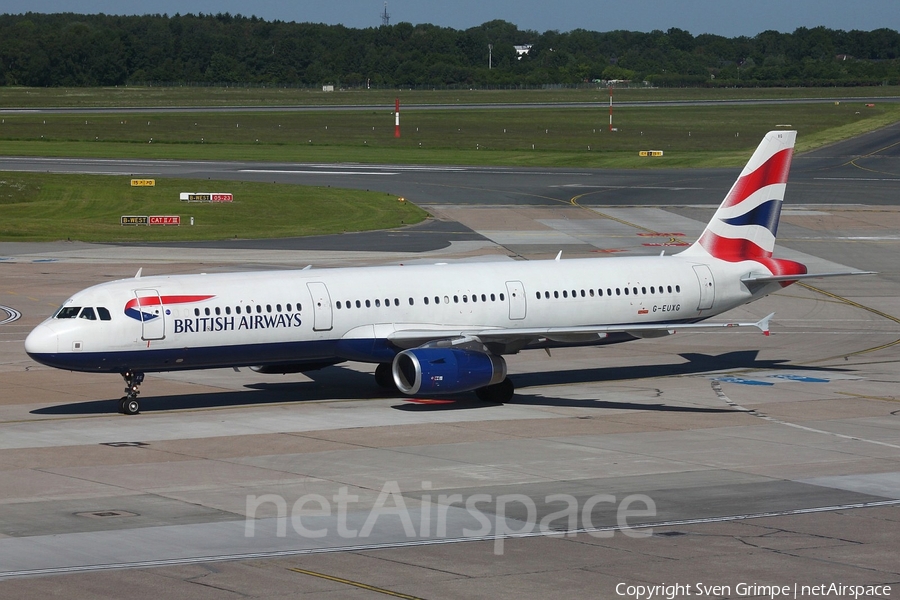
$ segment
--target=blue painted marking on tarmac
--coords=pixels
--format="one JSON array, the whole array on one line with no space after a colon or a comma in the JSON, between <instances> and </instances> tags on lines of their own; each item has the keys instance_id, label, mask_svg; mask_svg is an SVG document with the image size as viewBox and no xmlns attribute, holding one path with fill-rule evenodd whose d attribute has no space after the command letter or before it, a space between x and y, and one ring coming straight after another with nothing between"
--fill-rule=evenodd
<instances>
[{"instance_id":1,"label":"blue painted marking on tarmac","mask_svg":"<svg viewBox=\"0 0 900 600\"><path fill-rule=\"evenodd\" d=\"M737 377L730 376L728 377L721 377L717 379L722 382L733 383L745 385L764 386L773 386L775 383L762 381L748 379Z\"/></svg>"},{"instance_id":2,"label":"blue painted marking on tarmac","mask_svg":"<svg viewBox=\"0 0 900 600\"><path fill-rule=\"evenodd\" d=\"M45 263L58 262L58 259L36 259L31 262L35 263Z\"/></svg>"},{"instance_id":3,"label":"blue painted marking on tarmac","mask_svg":"<svg viewBox=\"0 0 900 600\"><path fill-rule=\"evenodd\" d=\"M778 374L776 375L770 375L769 377L793 381L803 382L818 383L827 383L831 381L827 379L813 377L789 374Z\"/></svg>"}]
</instances>

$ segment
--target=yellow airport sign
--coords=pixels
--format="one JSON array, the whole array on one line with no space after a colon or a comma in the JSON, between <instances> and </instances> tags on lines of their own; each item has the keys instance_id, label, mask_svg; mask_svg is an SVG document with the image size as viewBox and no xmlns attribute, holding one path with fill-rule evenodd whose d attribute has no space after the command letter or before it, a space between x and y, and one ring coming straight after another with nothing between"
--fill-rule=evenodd
<instances>
[{"instance_id":1,"label":"yellow airport sign","mask_svg":"<svg viewBox=\"0 0 900 600\"><path fill-rule=\"evenodd\" d=\"M660 150L653 150L649 151L640 151L638 156L645 157L659 157L664 155L664 152Z\"/></svg>"},{"instance_id":2,"label":"yellow airport sign","mask_svg":"<svg viewBox=\"0 0 900 600\"><path fill-rule=\"evenodd\" d=\"M155 187L155 179L131 179L131 187Z\"/></svg>"}]
</instances>

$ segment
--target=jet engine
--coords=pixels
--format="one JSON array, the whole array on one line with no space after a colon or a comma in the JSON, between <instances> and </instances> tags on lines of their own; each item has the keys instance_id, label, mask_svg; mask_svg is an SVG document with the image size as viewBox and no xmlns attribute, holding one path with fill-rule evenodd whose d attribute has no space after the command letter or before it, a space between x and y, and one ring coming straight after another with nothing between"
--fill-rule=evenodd
<instances>
[{"instance_id":1,"label":"jet engine","mask_svg":"<svg viewBox=\"0 0 900 600\"><path fill-rule=\"evenodd\" d=\"M484 352L449 348L417 348L401 352L393 359L392 372L394 381L401 392L407 394L453 393L467 391L499 383L506 379L507 369L504 358Z\"/></svg>"}]
</instances>

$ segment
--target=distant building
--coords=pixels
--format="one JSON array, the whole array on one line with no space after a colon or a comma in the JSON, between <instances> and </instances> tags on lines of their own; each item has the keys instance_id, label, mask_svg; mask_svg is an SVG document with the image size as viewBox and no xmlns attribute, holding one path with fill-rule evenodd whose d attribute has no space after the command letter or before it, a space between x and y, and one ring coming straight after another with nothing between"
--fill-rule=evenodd
<instances>
[{"instance_id":1,"label":"distant building","mask_svg":"<svg viewBox=\"0 0 900 600\"><path fill-rule=\"evenodd\" d=\"M521 58L529 53L533 45L529 44L525 45L518 45L514 46L515 52L516 50L518 60L521 60Z\"/></svg>"}]
</instances>

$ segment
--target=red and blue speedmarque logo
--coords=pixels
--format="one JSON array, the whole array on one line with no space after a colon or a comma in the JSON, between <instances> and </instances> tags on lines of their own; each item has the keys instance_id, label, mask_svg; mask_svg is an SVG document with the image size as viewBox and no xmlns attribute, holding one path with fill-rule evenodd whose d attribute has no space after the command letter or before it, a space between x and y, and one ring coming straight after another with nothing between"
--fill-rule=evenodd
<instances>
[{"instance_id":1,"label":"red and blue speedmarque logo","mask_svg":"<svg viewBox=\"0 0 900 600\"><path fill-rule=\"evenodd\" d=\"M131 318L143 322L147 322L159 318L161 315L149 313L141 310L154 306L169 306L178 304L193 303L204 301L214 297L213 295L188 295L160 296L154 295L135 298L127 302L124 309L124 313Z\"/></svg>"}]
</instances>

